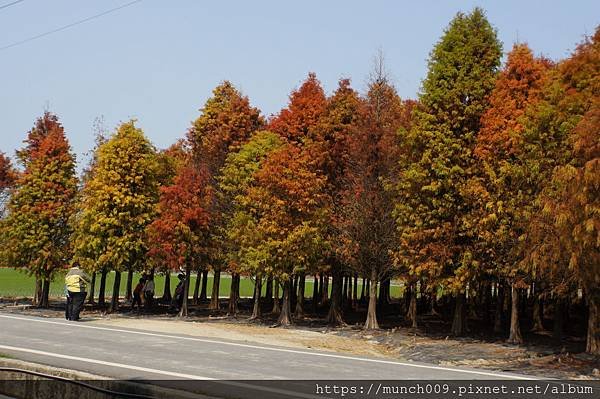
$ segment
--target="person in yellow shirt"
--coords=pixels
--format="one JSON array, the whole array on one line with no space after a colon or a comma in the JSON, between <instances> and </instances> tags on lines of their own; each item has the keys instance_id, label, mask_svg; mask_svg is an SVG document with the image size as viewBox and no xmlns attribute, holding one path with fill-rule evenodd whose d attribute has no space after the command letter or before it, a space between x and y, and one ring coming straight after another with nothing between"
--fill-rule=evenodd
<instances>
[{"instance_id":1,"label":"person in yellow shirt","mask_svg":"<svg viewBox=\"0 0 600 399\"><path fill-rule=\"evenodd\" d=\"M86 291L87 285L90 281L89 276L84 271L79 268L79 263L75 261L65 277L65 284L67 292L67 302L66 317L68 320L75 321L79 320L80 312L83 306L87 293Z\"/></svg>"}]
</instances>

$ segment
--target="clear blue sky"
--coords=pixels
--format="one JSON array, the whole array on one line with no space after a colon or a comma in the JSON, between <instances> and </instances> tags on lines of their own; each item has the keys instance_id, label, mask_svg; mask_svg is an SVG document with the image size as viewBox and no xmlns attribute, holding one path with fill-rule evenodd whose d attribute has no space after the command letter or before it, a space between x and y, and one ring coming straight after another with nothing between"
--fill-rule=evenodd
<instances>
[{"instance_id":1,"label":"clear blue sky","mask_svg":"<svg viewBox=\"0 0 600 399\"><path fill-rule=\"evenodd\" d=\"M275 113L286 104L288 94L311 71L315 71L328 93L334 89L340 77L351 77L355 87L362 91L377 48L384 49L388 68L402 98L415 97L425 74L428 53L456 12L469 11L475 6L483 6L507 51L517 39L528 42L535 52L556 59L567 56L585 34L591 34L600 22L600 1L584 0L571 2L546 0L460 1L308 1L174 1L144 0L135 5L75 27L0 52L0 106L2 121L0 131L0 150L13 155L38 116L47 107L61 118L79 162L93 145L92 124L95 118L102 115L111 131L121 121L134 117L157 147L163 148L183 136L214 86L224 79L232 80L266 116ZM51 30L126 3L128 0L27 0L0 10L0 47ZM0 0L0 6L12 1Z\"/></svg>"}]
</instances>

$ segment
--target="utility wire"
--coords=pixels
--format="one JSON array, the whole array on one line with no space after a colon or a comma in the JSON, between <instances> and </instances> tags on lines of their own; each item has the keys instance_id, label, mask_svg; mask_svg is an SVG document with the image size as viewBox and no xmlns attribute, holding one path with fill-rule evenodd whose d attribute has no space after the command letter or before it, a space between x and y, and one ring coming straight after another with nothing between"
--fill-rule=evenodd
<instances>
[{"instance_id":1,"label":"utility wire","mask_svg":"<svg viewBox=\"0 0 600 399\"><path fill-rule=\"evenodd\" d=\"M130 2L103 12L83 19L46 32L31 37L2 47L0 47L0 51L4 50L41 38L70 28L98 18L135 4L140 2L143 0L135 0Z\"/></svg>"},{"instance_id":2,"label":"utility wire","mask_svg":"<svg viewBox=\"0 0 600 399\"><path fill-rule=\"evenodd\" d=\"M10 3L3 5L0 6L0 10L6 8L7 8L13 5L23 2L25 0L17 0L15 1L14 1Z\"/></svg>"}]
</instances>

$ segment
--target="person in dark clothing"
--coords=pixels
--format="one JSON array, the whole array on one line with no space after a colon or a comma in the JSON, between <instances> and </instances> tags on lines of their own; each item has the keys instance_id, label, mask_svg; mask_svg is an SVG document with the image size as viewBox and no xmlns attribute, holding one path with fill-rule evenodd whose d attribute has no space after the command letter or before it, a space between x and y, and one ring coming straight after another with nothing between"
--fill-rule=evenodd
<instances>
[{"instance_id":1,"label":"person in dark clothing","mask_svg":"<svg viewBox=\"0 0 600 399\"><path fill-rule=\"evenodd\" d=\"M132 312L135 309L136 303L138 307L138 311L141 310L142 304L142 291L146 282L144 278L140 278L140 279L133 292L133 300L131 308Z\"/></svg>"},{"instance_id":2,"label":"person in dark clothing","mask_svg":"<svg viewBox=\"0 0 600 399\"><path fill-rule=\"evenodd\" d=\"M182 306L185 288L185 275L181 273L178 276L179 282L175 290L174 301L174 306L175 304L177 310L180 310Z\"/></svg>"},{"instance_id":3,"label":"person in dark clothing","mask_svg":"<svg viewBox=\"0 0 600 399\"><path fill-rule=\"evenodd\" d=\"M66 320L70 320L70 316L72 305L72 299L69 294L69 292L65 286L66 305L65 310L65 316Z\"/></svg>"},{"instance_id":4,"label":"person in dark clothing","mask_svg":"<svg viewBox=\"0 0 600 399\"><path fill-rule=\"evenodd\" d=\"M86 289L90 279L87 274L80 269L78 263L74 261L73 265L65 277L65 284L67 291L67 305L66 316L68 320L76 321L79 320L80 312L83 306L87 294Z\"/></svg>"}]
</instances>

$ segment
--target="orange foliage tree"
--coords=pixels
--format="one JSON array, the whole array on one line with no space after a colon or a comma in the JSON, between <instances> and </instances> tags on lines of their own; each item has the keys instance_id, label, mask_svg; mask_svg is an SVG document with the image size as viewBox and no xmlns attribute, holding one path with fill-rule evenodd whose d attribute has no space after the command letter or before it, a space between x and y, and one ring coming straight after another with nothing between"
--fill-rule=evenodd
<instances>
[{"instance_id":1,"label":"orange foliage tree","mask_svg":"<svg viewBox=\"0 0 600 399\"><path fill-rule=\"evenodd\" d=\"M489 97L490 108L483 114L474 153L480 163L480 174L470 180L470 200L477 204L473 209L473 218L481 244L476 256L482 268L482 277L494 278L498 283L503 283L506 278L512 294L511 327L508 341L512 343L522 343L522 337L518 320L519 299L518 288L523 287L528 276L527 270L519 266L519 238L525 231L527 224L527 217L523 213L533 198L528 194L527 179L519 179L515 160L518 155L523 137L525 112L539 102L548 83L548 74L551 64L543 58L536 58L526 44L516 44L508 55L507 63L499 75L494 88ZM496 329L499 329L501 313L497 312Z\"/></svg>"},{"instance_id":2,"label":"orange foliage tree","mask_svg":"<svg viewBox=\"0 0 600 399\"><path fill-rule=\"evenodd\" d=\"M317 125L326 105L326 98L320 83L317 78L315 73L309 73L308 77L299 88L290 94L288 107L284 109L270 121L268 128L272 132L276 133L292 142L299 143L305 142L307 138L315 139Z\"/></svg>"},{"instance_id":3,"label":"orange foliage tree","mask_svg":"<svg viewBox=\"0 0 600 399\"><path fill-rule=\"evenodd\" d=\"M279 325L287 325L291 323L291 279L294 274L304 273L312 268L319 259L326 245L322 233L327 211L324 190L327 179L315 169L316 157L306 148L302 148L290 143L269 153L262 163L255 175L255 184L247 190L247 200L257 220L255 229L258 236L262 237L263 250L267 255L264 263L270 265L276 278L284 284L283 301L278 320Z\"/></svg>"}]
</instances>

